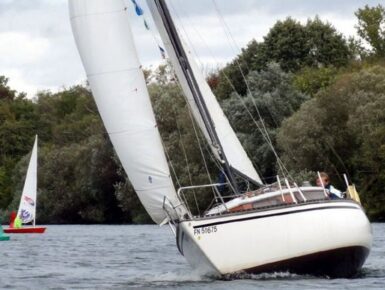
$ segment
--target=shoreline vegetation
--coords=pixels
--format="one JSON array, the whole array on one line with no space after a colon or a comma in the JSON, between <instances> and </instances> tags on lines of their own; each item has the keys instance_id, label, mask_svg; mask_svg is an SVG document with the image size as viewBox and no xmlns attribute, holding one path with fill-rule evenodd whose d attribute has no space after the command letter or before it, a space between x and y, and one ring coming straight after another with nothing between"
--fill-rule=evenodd
<instances>
[{"instance_id":1,"label":"shoreline vegetation","mask_svg":"<svg viewBox=\"0 0 385 290\"><path fill-rule=\"evenodd\" d=\"M365 6L356 12L358 38L347 39L330 24L322 21L317 17L304 24L290 17L276 23L261 42L251 41L232 62L208 75L207 80L258 171L266 182L271 182L278 171L275 159L244 107L243 102L257 120L259 111L282 160L293 176L300 182L306 180L314 183L315 171L327 171L334 185L345 190L342 174L347 173L358 189L365 209L372 222L385 222L385 7L380 5L375 7ZM86 86L79 85L54 93L48 91L38 92L32 100L9 87L7 76L0 76L0 221L7 223L10 212L18 207L34 135L39 134L38 185L38 207L37 212L39 224L90 224L151 223L129 182L117 158L101 121L90 91ZM152 71L144 70L163 141L177 178L173 176L176 185L204 184L209 182L190 117L180 89L169 65L163 65ZM200 208L206 208L212 202L212 196L198 193ZM219 173L214 163L207 160L212 181L218 180ZM248 88L243 80L240 69L247 78ZM199 142L204 143L202 136L198 135Z\"/></svg>"}]
</instances>

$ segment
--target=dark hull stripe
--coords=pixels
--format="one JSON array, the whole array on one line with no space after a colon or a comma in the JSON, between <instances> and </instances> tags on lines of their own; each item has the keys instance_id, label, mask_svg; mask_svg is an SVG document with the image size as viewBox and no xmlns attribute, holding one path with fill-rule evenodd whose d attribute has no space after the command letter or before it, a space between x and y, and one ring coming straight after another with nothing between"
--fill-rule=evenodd
<instances>
[{"instance_id":1,"label":"dark hull stripe","mask_svg":"<svg viewBox=\"0 0 385 290\"><path fill-rule=\"evenodd\" d=\"M266 218L276 216L286 215L303 212L318 210L333 209L356 209L358 210L360 208L353 206L327 206L325 207L320 207L307 209L303 209L291 211L280 212L271 214L261 215L244 218L222 221L217 222L213 222L195 226L193 226L194 229L199 228L211 226L224 224L229 223L239 222L256 219Z\"/></svg>"},{"instance_id":2,"label":"dark hull stripe","mask_svg":"<svg viewBox=\"0 0 385 290\"><path fill-rule=\"evenodd\" d=\"M288 271L292 273L301 274L306 274L328 276L332 278L348 278L352 277L358 273L365 261L369 253L369 249L362 246L354 246L350 247L345 247L311 254L299 257L267 264L243 270L246 272L256 274L260 273Z\"/></svg>"}]
</instances>

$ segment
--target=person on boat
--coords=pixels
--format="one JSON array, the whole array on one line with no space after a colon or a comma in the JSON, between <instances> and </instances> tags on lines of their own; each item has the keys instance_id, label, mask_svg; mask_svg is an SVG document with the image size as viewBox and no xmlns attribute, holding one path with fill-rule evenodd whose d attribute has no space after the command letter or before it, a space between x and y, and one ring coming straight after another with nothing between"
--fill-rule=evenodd
<instances>
[{"instance_id":1,"label":"person on boat","mask_svg":"<svg viewBox=\"0 0 385 290\"><path fill-rule=\"evenodd\" d=\"M322 172L319 174L320 178L318 176L316 182L317 186L322 186L328 191L329 195L330 198L333 199L343 198L343 196L342 192L331 185L330 180L330 179L327 173L323 172ZM322 181L320 179L321 177Z\"/></svg>"},{"instance_id":2,"label":"person on boat","mask_svg":"<svg viewBox=\"0 0 385 290\"><path fill-rule=\"evenodd\" d=\"M15 219L17 216L17 215L16 211L12 211L10 215L10 221L9 226L10 228L14 228L14 223Z\"/></svg>"},{"instance_id":3,"label":"person on boat","mask_svg":"<svg viewBox=\"0 0 385 290\"><path fill-rule=\"evenodd\" d=\"M22 227L22 221L20 217L19 216L15 216L17 217L15 218L13 223L13 227L17 229Z\"/></svg>"}]
</instances>

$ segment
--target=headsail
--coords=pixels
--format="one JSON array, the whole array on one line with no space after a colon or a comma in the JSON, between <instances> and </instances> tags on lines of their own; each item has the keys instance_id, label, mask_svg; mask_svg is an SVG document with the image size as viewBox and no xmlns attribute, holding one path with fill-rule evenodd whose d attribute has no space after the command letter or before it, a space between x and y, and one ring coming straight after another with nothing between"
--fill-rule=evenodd
<instances>
[{"instance_id":1,"label":"headsail","mask_svg":"<svg viewBox=\"0 0 385 290\"><path fill-rule=\"evenodd\" d=\"M154 221L159 224L168 217L163 209L165 198L177 208L179 216L185 215L186 210L177 197L164 152L147 89L144 77L134 44L126 7L123 0L69 0L70 15L73 32L77 45L97 106L113 145L132 184L142 203Z\"/></svg>"},{"instance_id":2,"label":"headsail","mask_svg":"<svg viewBox=\"0 0 385 290\"><path fill-rule=\"evenodd\" d=\"M172 39L171 33L177 34L176 30L173 31L173 24L171 19L166 16L168 10L164 0L146 0L159 32L169 56L188 103L195 119L209 143L216 158L223 162L220 150L222 150L231 168L249 179L258 183L262 182L252 163L233 130L205 79L194 59L191 53L182 42L176 34L172 36L181 42L179 46ZM212 137L213 133L207 128L204 114L212 121L216 136L220 144L215 144ZM199 90L205 104L206 111L202 113L201 105L194 95L193 90ZM189 83L186 74L194 76L195 82L193 88Z\"/></svg>"},{"instance_id":3,"label":"headsail","mask_svg":"<svg viewBox=\"0 0 385 290\"><path fill-rule=\"evenodd\" d=\"M38 139L37 135L36 135L28 167L25 181L20 202L17 215L21 219L23 223L27 223L31 222L35 223L36 213L36 208L37 186L37 145Z\"/></svg>"}]
</instances>

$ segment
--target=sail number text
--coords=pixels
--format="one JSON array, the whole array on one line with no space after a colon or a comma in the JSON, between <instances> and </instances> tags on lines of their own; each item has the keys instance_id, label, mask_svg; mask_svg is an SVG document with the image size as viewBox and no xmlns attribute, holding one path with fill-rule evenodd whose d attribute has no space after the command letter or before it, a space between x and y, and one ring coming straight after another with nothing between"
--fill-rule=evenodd
<instances>
[{"instance_id":1,"label":"sail number text","mask_svg":"<svg viewBox=\"0 0 385 290\"><path fill-rule=\"evenodd\" d=\"M198 235L207 234L216 233L217 231L217 226L209 226L207 227L195 228L194 231L194 235Z\"/></svg>"}]
</instances>

